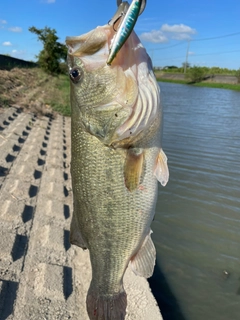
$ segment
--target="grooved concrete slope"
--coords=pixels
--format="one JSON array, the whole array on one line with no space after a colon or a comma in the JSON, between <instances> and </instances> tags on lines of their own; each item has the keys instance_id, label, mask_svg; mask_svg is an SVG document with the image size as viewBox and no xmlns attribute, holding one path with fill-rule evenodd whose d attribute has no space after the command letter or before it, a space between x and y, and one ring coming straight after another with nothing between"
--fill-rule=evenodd
<instances>
[{"instance_id":1,"label":"grooved concrete slope","mask_svg":"<svg viewBox=\"0 0 240 320\"><path fill-rule=\"evenodd\" d=\"M70 218L72 210L72 199L70 169L70 119L58 115L54 118L48 117L39 118L35 115L28 113L22 113L19 108L0 109L0 320L54 320L61 319L88 320L85 305L85 300L91 277L91 269L88 252L74 246L70 246L69 239ZM136 276L128 269L124 281L128 299L127 320L161 320L162 317L145 279Z\"/></svg>"}]
</instances>

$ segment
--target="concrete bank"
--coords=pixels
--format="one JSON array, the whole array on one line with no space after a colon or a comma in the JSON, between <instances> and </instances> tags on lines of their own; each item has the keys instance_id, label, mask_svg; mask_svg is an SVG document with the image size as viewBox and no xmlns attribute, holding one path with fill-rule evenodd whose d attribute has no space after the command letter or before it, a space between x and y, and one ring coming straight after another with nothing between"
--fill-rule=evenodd
<instances>
[{"instance_id":1,"label":"concrete bank","mask_svg":"<svg viewBox=\"0 0 240 320\"><path fill-rule=\"evenodd\" d=\"M228 75L208 75L207 77L206 75L206 79L204 82L222 83L231 84L238 84L237 77ZM162 81L159 79L172 80L178 80L185 81L186 79L184 74L178 73L171 73L156 71L155 74L156 78L160 81Z\"/></svg>"},{"instance_id":2,"label":"concrete bank","mask_svg":"<svg viewBox=\"0 0 240 320\"><path fill-rule=\"evenodd\" d=\"M45 117L39 118L29 113L23 113L17 108L4 109L0 108L0 320L63 320L67 319L82 320L88 320L85 305L85 300L91 277L91 269L88 252L69 244L69 230L72 207L72 200L70 166L70 119L59 116L52 118ZM126 291L128 295L128 306L126 320L162 320L161 314L146 280L135 275L128 269L124 279Z\"/></svg>"}]
</instances>

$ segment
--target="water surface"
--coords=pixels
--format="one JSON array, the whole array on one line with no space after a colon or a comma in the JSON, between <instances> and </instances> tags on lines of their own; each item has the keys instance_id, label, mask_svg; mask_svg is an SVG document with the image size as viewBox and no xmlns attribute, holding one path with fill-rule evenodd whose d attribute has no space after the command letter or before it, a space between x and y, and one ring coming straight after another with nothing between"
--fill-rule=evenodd
<instances>
[{"instance_id":1,"label":"water surface","mask_svg":"<svg viewBox=\"0 0 240 320\"><path fill-rule=\"evenodd\" d=\"M154 275L149 281L160 306L164 320L240 320L240 92L228 90L196 87L186 85L166 83L160 83L162 101L164 108L164 137L163 146L169 160L170 180L165 188L160 187L155 219L152 226L154 231L153 239L157 249L157 264Z\"/></svg>"}]
</instances>

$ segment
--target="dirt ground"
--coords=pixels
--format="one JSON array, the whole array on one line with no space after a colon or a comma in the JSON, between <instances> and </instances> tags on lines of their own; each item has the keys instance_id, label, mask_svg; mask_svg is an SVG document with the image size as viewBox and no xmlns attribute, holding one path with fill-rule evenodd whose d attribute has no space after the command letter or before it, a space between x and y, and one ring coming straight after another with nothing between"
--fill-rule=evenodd
<instances>
[{"instance_id":1,"label":"dirt ground","mask_svg":"<svg viewBox=\"0 0 240 320\"><path fill-rule=\"evenodd\" d=\"M27 70L14 69L10 71L0 71L0 227L0 320L63 320L67 319L80 320L88 320L85 305L85 300L91 277L91 269L88 252L74 246L70 246L69 239L69 228L72 210L72 200L70 166L70 152L71 148L70 133L70 118L64 117L57 114L51 115L51 108L45 104L45 94L49 94L49 80L38 76L33 69ZM160 311L145 279L136 276L128 269L124 279L124 284L128 297L127 320L162 320ZM11 101L12 107L8 108L2 107Z\"/></svg>"},{"instance_id":2,"label":"dirt ground","mask_svg":"<svg viewBox=\"0 0 240 320\"><path fill-rule=\"evenodd\" d=\"M53 111L50 105L49 101L53 101L57 98L58 104L64 104L64 98L59 89L58 85L60 77L54 77L45 73L39 68L15 68L9 71L7 70L0 70L0 106L16 106L24 111L29 111L35 113L39 115L50 115Z\"/></svg>"}]
</instances>

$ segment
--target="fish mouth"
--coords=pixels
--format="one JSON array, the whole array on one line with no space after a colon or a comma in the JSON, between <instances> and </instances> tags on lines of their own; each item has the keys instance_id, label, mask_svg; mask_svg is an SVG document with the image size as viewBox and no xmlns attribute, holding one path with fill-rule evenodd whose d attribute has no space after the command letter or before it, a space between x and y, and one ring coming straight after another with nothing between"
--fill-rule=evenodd
<instances>
[{"instance_id":1,"label":"fish mouth","mask_svg":"<svg viewBox=\"0 0 240 320\"><path fill-rule=\"evenodd\" d=\"M111 39L115 33L109 25L105 25L97 28L87 33L80 36L72 37L66 37L66 44L68 47L68 57L77 57L81 59L87 71L96 70L96 69L105 65L109 52L110 45Z\"/></svg>"},{"instance_id":2,"label":"fish mouth","mask_svg":"<svg viewBox=\"0 0 240 320\"><path fill-rule=\"evenodd\" d=\"M68 47L68 55L71 56L78 57L82 60L88 71L107 65L107 61L109 54L112 42L116 33L112 25L104 25L106 26L101 26L87 33L80 36L66 38L66 44ZM123 71L133 67L133 71L137 71L136 67L142 59L142 57L146 52L140 41L133 31L121 49L116 56L110 67L108 68L112 68L120 66Z\"/></svg>"}]
</instances>

